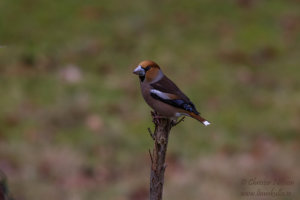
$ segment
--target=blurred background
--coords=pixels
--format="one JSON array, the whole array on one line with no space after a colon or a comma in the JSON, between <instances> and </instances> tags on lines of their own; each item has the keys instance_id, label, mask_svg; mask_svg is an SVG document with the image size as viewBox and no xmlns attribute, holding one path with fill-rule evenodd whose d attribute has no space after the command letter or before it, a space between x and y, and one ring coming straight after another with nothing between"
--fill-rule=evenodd
<instances>
[{"instance_id":1,"label":"blurred background","mask_svg":"<svg viewBox=\"0 0 300 200\"><path fill-rule=\"evenodd\" d=\"M242 192L282 190L286 195L264 196L268 199L300 199L300 156L300 70L299 66L300 44L300 0L239 0L219 1L215 0L187 1L171 0L155 1L143 1L79 0L50 1L26 0L21 1L1 0L0 7L0 170L6 174L9 193L14 199L31 200L77 200L81 199L134 200L148 199L148 192L150 165L148 150L152 148L153 142L147 131L147 127L153 127L149 108L141 97L138 77L131 74L134 68L141 60L148 59L156 61L167 75L192 99L205 118L212 122L211 126L205 127L195 120L187 119L172 130L168 151L164 195L165 199L205 199L224 200L247 199ZM259 181L270 180L289 180L291 184L267 186L245 182L255 178Z\"/></svg>"}]
</instances>

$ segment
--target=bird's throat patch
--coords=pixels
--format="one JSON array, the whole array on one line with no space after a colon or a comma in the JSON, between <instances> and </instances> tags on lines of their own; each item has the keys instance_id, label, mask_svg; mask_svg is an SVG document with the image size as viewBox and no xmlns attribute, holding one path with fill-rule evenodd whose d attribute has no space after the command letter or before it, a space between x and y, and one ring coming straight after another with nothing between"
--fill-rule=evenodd
<instances>
[{"instance_id":1,"label":"bird's throat patch","mask_svg":"<svg viewBox=\"0 0 300 200\"><path fill-rule=\"evenodd\" d=\"M141 82L143 82L145 78L145 76L139 76Z\"/></svg>"}]
</instances>

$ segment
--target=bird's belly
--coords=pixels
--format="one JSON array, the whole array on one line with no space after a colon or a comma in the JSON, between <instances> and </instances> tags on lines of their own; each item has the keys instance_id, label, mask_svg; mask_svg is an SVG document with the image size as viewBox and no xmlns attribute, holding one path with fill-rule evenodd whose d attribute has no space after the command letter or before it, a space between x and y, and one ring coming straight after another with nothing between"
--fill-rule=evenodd
<instances>
[{"instance_id":1,"label":"bird's belly","mask_svg":"<svg viewBox=\"0 0 300 200\"><path fill-rule=\"evenodd\" d=\"M148 91L142 90L142 93L145 100L149 106L161 115L167 117L179 117L177 116L176 116L177 110L178 109L172 106L155 99L150 95L150 90Z\"/></svg>"}]
</instances>

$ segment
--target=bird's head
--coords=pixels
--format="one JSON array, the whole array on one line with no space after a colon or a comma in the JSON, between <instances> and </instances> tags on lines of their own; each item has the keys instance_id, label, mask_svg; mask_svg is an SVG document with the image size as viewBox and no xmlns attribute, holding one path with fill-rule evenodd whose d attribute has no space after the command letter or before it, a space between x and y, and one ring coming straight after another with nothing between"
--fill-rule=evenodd
<instances>
[{"instance_id":1,"label":"bird's head","mask_svg":"<svg viewBox=\"0 0 300 200\"><path fill-rule=\"evenodd\" d=\"M146 77L146 82L152 82L161 77L162 75L162 73L159 66L154 62L152 61L146 60L141 62L140 62L136 68L134 69L133 73L139 76L140 80L143 82Z\"/></svg>"}]
</instances>

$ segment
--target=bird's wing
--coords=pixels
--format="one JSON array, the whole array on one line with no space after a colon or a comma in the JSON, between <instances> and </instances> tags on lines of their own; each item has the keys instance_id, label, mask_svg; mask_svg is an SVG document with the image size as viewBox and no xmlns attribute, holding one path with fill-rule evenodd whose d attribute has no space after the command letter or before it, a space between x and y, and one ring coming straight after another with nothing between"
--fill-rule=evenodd
<instances>
[{"instance_id":1,"label":"bird's wing","mask_svg":"<svg viewBox=\"0 0 300 200\"><path fill-rule=\"evenodd\" d=\"M151 95L153 98L168 104L175 107L183 109L187 111L192 112L196 114L199 114L194 105L185 94L183 94L177 86L169 79L165 76L162 79L156 82L151 84L152 88L150 91Z\"/></svg>"},{"instance_id":2,"label":"bird's wing","mask_svg":"<svg viewBox=\"0 0 300 200\"><path fill-rule=\"evenodd\" d=\"M181 91L170 79L165 76L163 76L163 78L156 82L151 84L152 88L160 91L166 93L173 94L186 101L190 101L188 97L182 92Z\"/></svg>"}]
</instances>

